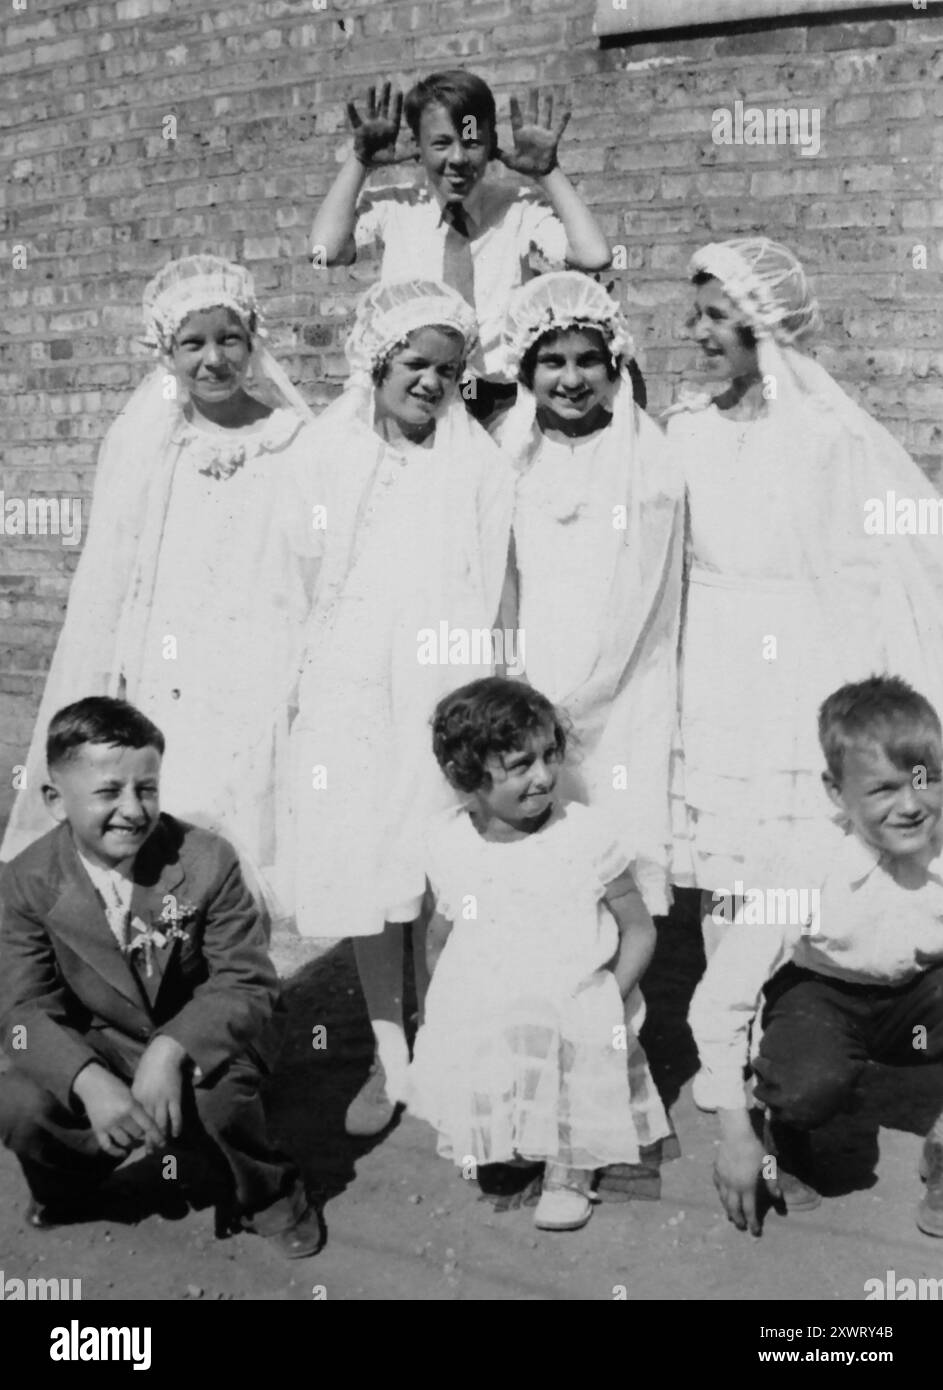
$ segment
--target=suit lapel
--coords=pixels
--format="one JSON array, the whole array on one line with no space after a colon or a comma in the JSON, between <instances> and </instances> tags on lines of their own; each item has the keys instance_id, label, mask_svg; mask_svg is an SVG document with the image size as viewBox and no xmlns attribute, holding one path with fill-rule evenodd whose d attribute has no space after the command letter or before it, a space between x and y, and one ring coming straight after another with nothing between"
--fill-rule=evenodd
<instances>
[{"instance_id":1,"label":"suit lapel","mask_svg":"<svg viewBox=\"0 0 943 1390\"><path fill-rule=\"evenodd\" d=\"M178 858L171 858L163 822L140 852L134 867L134 887L131 902L131 941L141 928L152 928L158 932L162 931L160 919L165 907L173 908L180 898L177 890L185 877ZM150 953L151 974L147 974L147 959L143 949L134 953L133 962L136 975L152 1009L155 1005L171 955L177 943L167 938L163 946L154 945ZM171 904L165 901L170 896Z\"/></svg>"},{"instance_id":2,"label":"suit lapel","mask_svg":"<svg viewBox=\"0 0 943 1390\"><path fill-rule=\"evenodd\" d=\"M141 1009L143 1003L139 987L110 929L101 900L79 858L68 827L63 825L60 839L58 895L49 916L49 921L65 944L112 987Z\"/></svg>"}]
</instances>

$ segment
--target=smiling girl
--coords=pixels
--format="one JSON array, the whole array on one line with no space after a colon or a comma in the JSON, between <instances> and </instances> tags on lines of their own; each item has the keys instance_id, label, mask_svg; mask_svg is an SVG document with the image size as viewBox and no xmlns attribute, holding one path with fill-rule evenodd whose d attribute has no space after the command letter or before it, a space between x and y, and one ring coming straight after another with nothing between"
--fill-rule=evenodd
<instances>
[{"instance_id":1,"label":"smiling girl","mask_svg":"<svg viewBox=\"0 0 943 1390\"><path fill-rule=\"evenodd\" d=\"M511 473L496 447L465 412L457 387L476 334L473 312L457 293L435 282L411 281L374 286L363 298L346 348L353 372L346 390L319 420L315 468L297 470L297 497L285 518L286 546L320 556L321 569L299 686L293 744L297 924L302 936L353 937L358 970L377 1046L368 1082L347 1113L348 1132L371 1135L386 1127L401 1096L408 1059L403 1017L404 925L418 920L425 888L419 826L444 795L428 745L428 723L437 699L456 680L444 651L439 665L419 661L422 633L446 622L453 631L492 628L506 569L512 497ZM311 530L313 513L327 519L323 529Z\"/></svg>"},{"instance_id":2,"label":"smiling girl","mask_svg":"<svg viewBox=\"0 0 943 1390\"><path fill-rule=\"evenodd\" d=\"M166 732L168 747L161 783L165 801L179 817L221 830L237 845L270 905L280 911L285 847L276 834L279 793L272 730L297 657L296 642L308 612L313 576L271 547L271 526L292 460L302 465L312 457L311 412L260 341L260 314L251 277L245 268L212 256L197 255L170 262L147 286L144 295L145 338L160 360L110 430L103 444L96 480L89 533L71 591L67 616L48 679L27 764L27 787L18 797L2 848L6 859L49 827L38 796L45 774L41 733L55 709L89 694L113 694L132 701Z\"/></svg>"},{"instance_id":3,"label":"smiling girl","mask_svg":"<svg viewBox=\"0 0 943 1390\"><path fill-rule=\"evenodd\" d=\"M633 870L651 912L666 913L670 837L668 774L676 695L676 652L680 611L682 534L682 483L669 461L660 431L634 401L627 367L634 351L622 310L601 285L581 272L552 272L527 283L513 298L505 330L506 354L519 380L518 400L494 434L517 468L514 524L519 626L523 634L527 678L565 710L573 725L578 755L566 772L569 795L606 809L632 858Z\"/></svg>"}]
</instances>

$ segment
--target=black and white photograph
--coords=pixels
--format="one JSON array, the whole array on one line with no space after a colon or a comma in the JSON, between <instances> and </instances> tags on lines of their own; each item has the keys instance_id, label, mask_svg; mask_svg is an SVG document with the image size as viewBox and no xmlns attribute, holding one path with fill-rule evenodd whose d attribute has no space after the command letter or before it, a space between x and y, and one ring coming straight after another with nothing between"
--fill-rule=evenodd
<instances>
[{"instance_id":1,"label":"black and white photograph","mask_svg":"<svg viewBox=\"0 0 943 1390\"><path fill-rule=\"evenodd\" d=\"M930 1342L931 1309L898 1320L886 1303L943 1301L943 3L927 0L2 0L0 70L0 1150L0 1302L33 1303L32 1365L115 1362L158 1373L193 1315L170 1304L546 1301L707 1305L671 1313L649 1353L703 1359L705 1328L735 1345L736 1364L906 1362ZM235 1361L240 1316L220 1311Z\"/></svg>"}]
</instances>

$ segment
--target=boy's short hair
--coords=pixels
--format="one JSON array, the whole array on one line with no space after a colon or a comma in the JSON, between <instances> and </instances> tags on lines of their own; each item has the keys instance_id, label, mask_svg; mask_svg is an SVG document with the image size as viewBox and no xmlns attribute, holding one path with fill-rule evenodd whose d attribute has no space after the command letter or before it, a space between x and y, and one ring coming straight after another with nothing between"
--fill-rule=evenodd
<instances>
[{"instance_id":1,"label":"boy's short hair","mask_svg":"<svg viewBox=\"0 0 943 1390\"><path fill-rule=\"evenodd\" d=\"M827 697L820 707L818 719L819 739L830 774L837 784L841 782L846 748L868 741L877 744L896 767L907 770L920 765L939 773L943 759L943 736L939 717L931 703L901 678L888 675L875 675L863 681L847 684Z\"/></svg>"},{"instance_id":2,"label":"boy's short hair","mask_svg":"<svg viewBox=\"0 0 943 1390\"><path fill-rule=\"evenodd\" d=\"M494 156L497 145L497 116L494 96L489 86L478 76L464 70L451 70L431 74L414 85L406 95L404 106L405 119L414 137L418 140L422 113L429 105L441 105L447 110L457 129L461 130L464 119L472 115L479 123L487 121L491 135L490 157Z\"/></svg>"},{"instance_id":3,"label":"boy's short hair","mask_svg":"<svg viewBox=\"0 0 943 1390\"><path fill-rule=\"evenodd\" d=\"M78 750L87 743L129 748L153 747L163 756L166 741L159 728L134 706L124 700L103 696L90 696L60 709L51 720L46 739L46 759L49 770L74 758Z\"/></svg>"},{"instance_id":4,"label":"boy's short hair","mask_svg":"<svg viewBox=\"0 0 943 1390\"><path fill-rule=\"evenodd\" d=\"M543 334L531 343L521 358L517 373L519 381L529 390L533 390L533 380L539 351L547 342L571 331L578 331L594 334L599 340L607 359L607 374L610 381L614 381L619 377L623 363L621 356L613 358L607 344L602 330L591 325L574 324L567 328L554 328Z\"/></svg>"},{"instance_id":5,"label":"boy's short hair","mask_svg":"<svg viewBox=\"0 0 943 1390\"><path fill-rule=\"evenodd\" d=\"M486 781L485 761L490 756L521 750L529 736L550 725L553 729L557 753L562 758L566 752L567 732L560 714L546 697L525 683L495 676L474 681L448 694L439 701L432 719L434 754L444 773L450 763L451 771L446 773L451 783L463 792L477 791Z\"/></svg>"}]
</instances>

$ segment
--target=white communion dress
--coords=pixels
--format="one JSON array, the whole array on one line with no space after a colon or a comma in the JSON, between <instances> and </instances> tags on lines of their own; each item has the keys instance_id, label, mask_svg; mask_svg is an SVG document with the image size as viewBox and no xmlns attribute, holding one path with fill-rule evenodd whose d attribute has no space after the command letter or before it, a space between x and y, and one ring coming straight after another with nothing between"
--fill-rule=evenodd
<instances>
[{"instance_id":1,"label":"white communion dress","mask_svg":"<svg viewBox=\"0 0 943 1390\"><path fill-rule=\"evenodd\" d=\"M91 525L72 589L66 618L46 685L28 758L29 785L16 802L3 846L4 857L12 856L49 827L38 791L45 777L44 738L49 719L59 707L92 694L126 697L156 723L167 739L161 778L161 805L172 814L225 834L239 850L250 883L275 916L282 912L288 840L278 831L286 801L287 701L313 592L314 569L309 558L274 546L272 528L291 469L311 467L312 427L296 410L280 405L260 421L239 429L203 429L172 401L162 400L162 373L147 380L105 437L96 482Z\"/></svg>"},{"instance_id":2,"label":"white communion dress","mask_svg":"<svg viewBox=\"0 0 943 1390\"><path fill-rule=\"evenodd\" d=\"M599 640L594 617L603 613L612 586L619 537L613 526L613 498L619 497L618 486L606 468L605 431L572 445L542 438L532 466L519 480L513 527L520 584L520 623L525 634L527 675L532 684L556 703L587 680L598 654Z\"/></svg>"},{"instance_id":3,"label":"white communion dress","mask_svg":"<svg viewBox=\"0 0 943 1390\"><path fill-rule=\"evenodd\" d=\"M799 886L832 811L821 782L824 760L817 739L817 712L825 697L844 683L886 671L905 677L933 700L939 684L934 653L940 642L926 640L929 625L938 629L933 570L916 550L867 534L863 522L867 497L906 473L906 486L933 489L885 432L849 402L849 425L827 404L799 395L789 405L750 421L734 421L713 406L680 410L668 420L668 444L685 477L688 505L687 578L681 660L680 747L675 750L672 774L675 883L734 894L752 888Z\"/></svg>"},{"instance_id":4,"label":"white communion dress","mask_svg":"<svg viewBox=\"0 0 943 1390\"><path fill-rule=\"evenodd\" d=\"M460 1165L470 1159L484 1164L522 1158L554 1161L586 1169L639 1160L639 1148L669 1135L669 1125L636 1036L644 1012L637 989L624 1007L610 966L618 946L618 926L603 900L605 887L629 865L599 813L576 802L557 807L540 831L511 843L484 840L464 808L450 808L432 821L427 843L427 870L440 913L454 924L433 976L407 1082L407 1106L438 1130L438 1152Z\"/></svg>"},{"instance_id":5,"label":"white communion dress","mask_svg":"<svg viewBox=\"0 0 943 1390\"><path fill-rule=\"evenodd\" d=\"M660 430L633 402L630 379L624 372L615 387L611 422L589 438L572 444L555 441L539 430L533 394L521 386L516 404L496 428L496 438L514 462L518 476L513 527L517 574L519 644L528 681L563 711L571 726L564 785L567 795L603 810L629 853L633 875L652 914L666 913L671 834L668 786L677 693L677 652L682 576L683 516L681 475L671 464Z\"/></svg>"},{"instance_id":6,"label":"white communion dress","mask_svg":"<svg viewBox=\"0 0 943 1390\"><path fill-rule=\"evenodd\" d=\"M487 435L455 403L438 423L431 447L385 443L360 417L372 418L371 402L340 402L340 419L326 420L318 435L318 469L299 476L297 516L323 505L326 526L318 539L322 564L297 694L298 713L292 727L293 811L296 857L294 904L300 934L328 938L378 934L386 921L407 922L417 917L426 886L421 853L423 823L430 813L455 799L434 758L430 722L437 700L449 690L494 670L487 652L467 646L465 660L452 635L493 628L506 566L512 499L511 471Z\"/></svg>"},{"instance_id":7,"label":"white communion dress","mask_svg":"<svg viewBox=\"0 0 943 1390\"><path fill-rule=\"evenodd\" d=\"M172 442L179 447L150 601L141 615L139 674L126 680L128 697L163 730L167 743L161 782L162 803L178 817L214 826L246 851L281 903L284 898L284 863L275 863L275 800L288 797L288 785L268 786L276 758L272 729L285 702L312 598L313 572L306 574L303 559L273 551L272 519L291 466L311 467L311 430L289 409L281 408L230 440L183 423Z\"/></svg>"}]
</instances>

